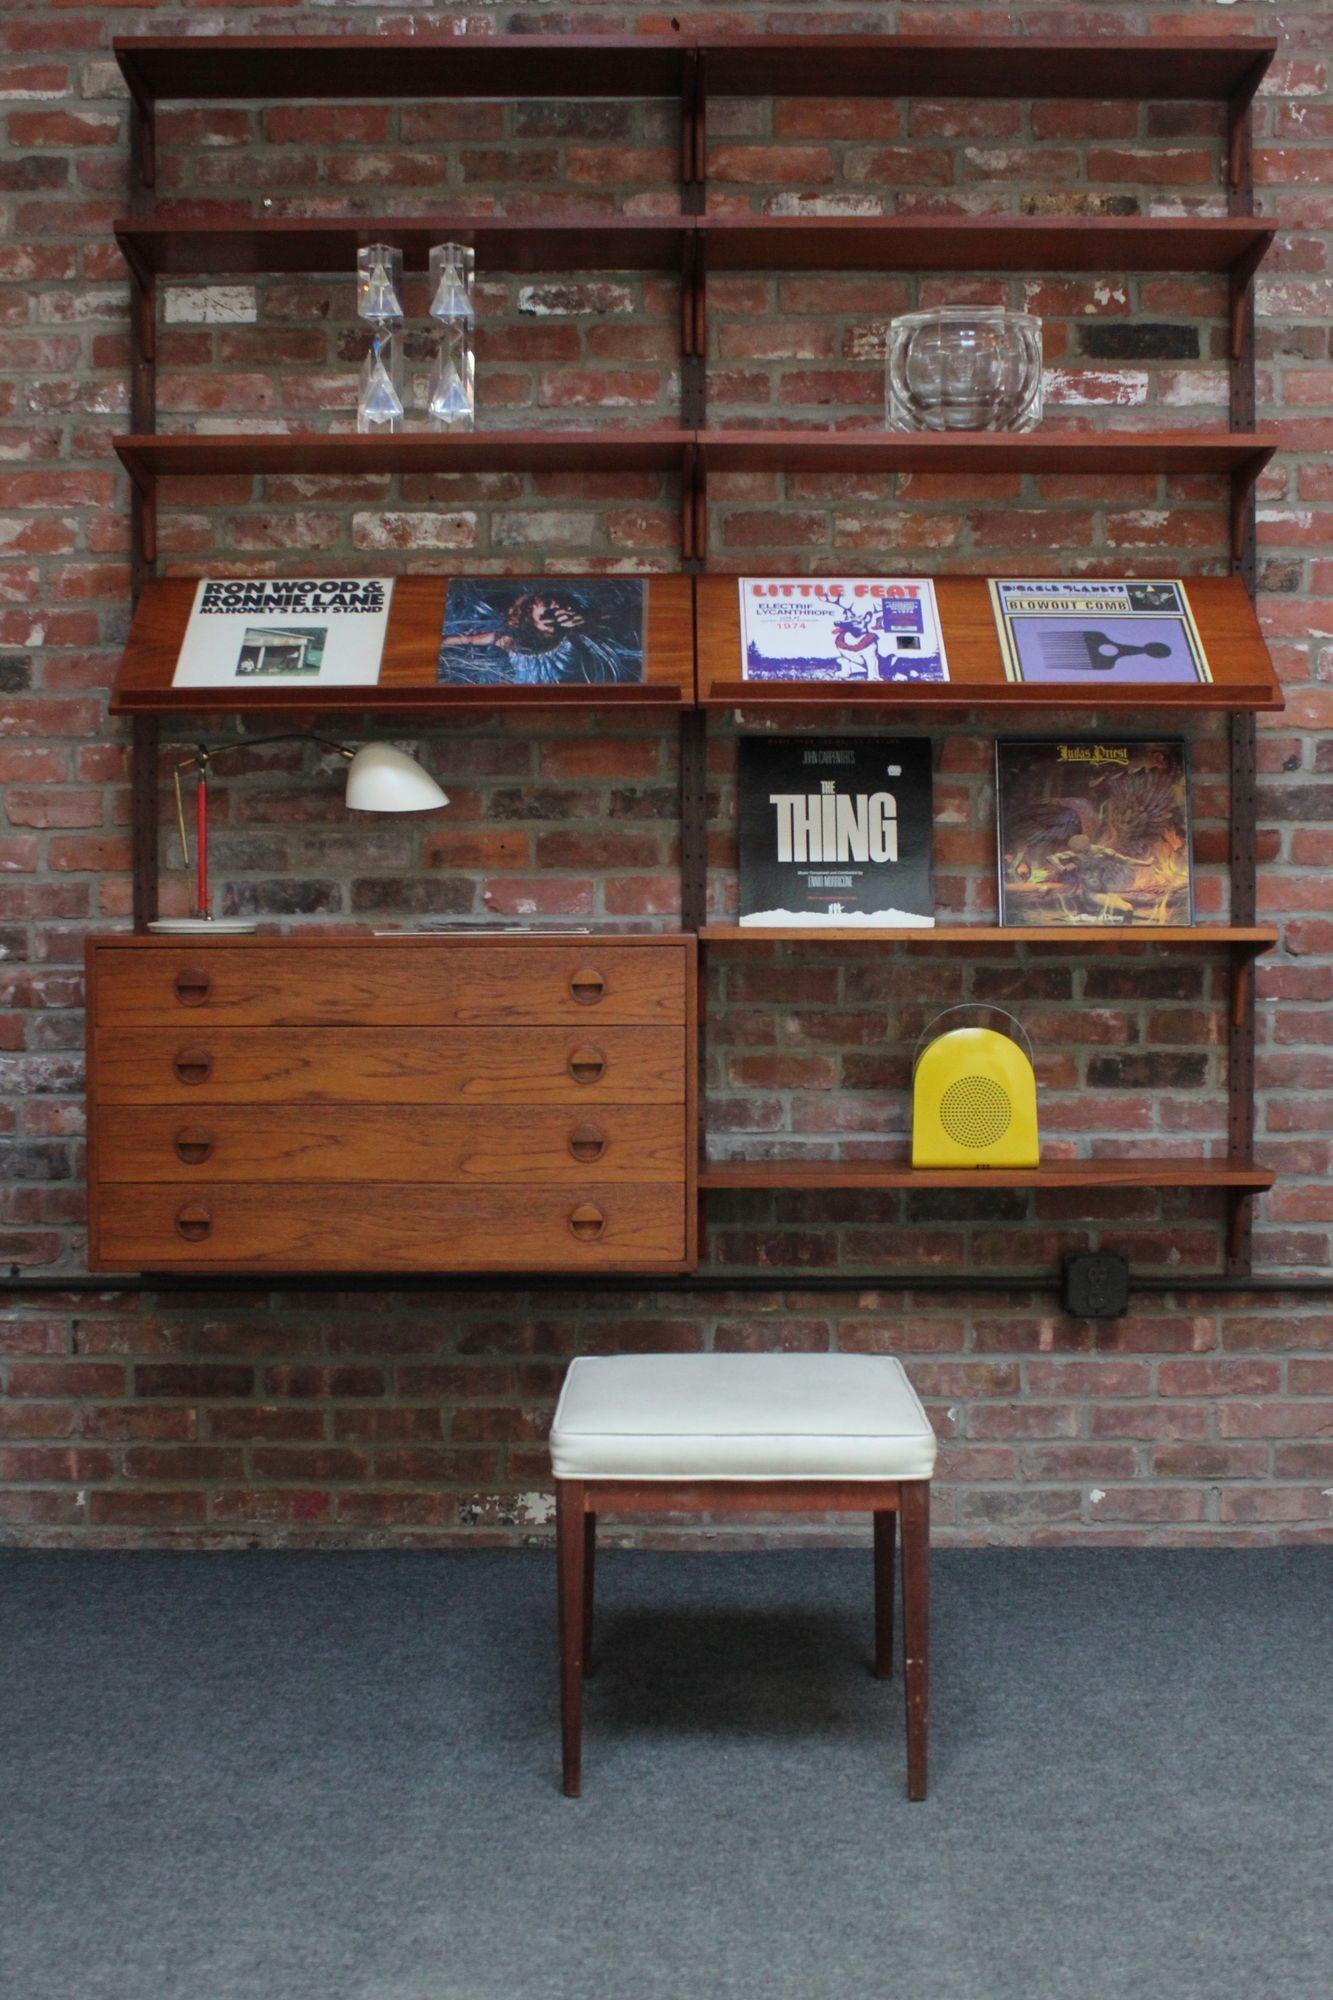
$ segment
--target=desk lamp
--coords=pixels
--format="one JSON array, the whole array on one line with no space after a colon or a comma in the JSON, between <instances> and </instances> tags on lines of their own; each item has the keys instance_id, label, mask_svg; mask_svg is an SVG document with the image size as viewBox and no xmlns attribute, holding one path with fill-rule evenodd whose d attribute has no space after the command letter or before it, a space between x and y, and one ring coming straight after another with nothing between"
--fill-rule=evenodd
<instances>
[{"instance_id":1,"label":"desk lamp","mask_svg":"<svg viewBox=\"0 0 1333 2000\"><path fill-rule=\"evenodd\" d=\"M208 774L213 758L230 750L247 749L285 742L314 742L347 760L345 804L352 811L395 813L437 809L449 803L448 796L414 758L388 744L373 741L354 749L307 732L289 732L270 736L243 739L211 749L202 744L173 771L179 833L186 868L190 861L180 774L193 769L197 776L195 807L196 839L195 911L187 918L155 920L148 929L160 933L245 934L258 928L254 919L216 918L211 915L208 875Z\"/></svg>"}]
</instances>

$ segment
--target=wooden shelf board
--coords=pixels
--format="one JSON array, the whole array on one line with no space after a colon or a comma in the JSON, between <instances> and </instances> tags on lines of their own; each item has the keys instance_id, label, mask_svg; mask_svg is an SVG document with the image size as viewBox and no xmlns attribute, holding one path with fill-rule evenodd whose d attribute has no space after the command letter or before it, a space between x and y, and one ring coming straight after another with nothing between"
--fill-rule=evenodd
<instances>
[{"instance_id":1,"label":"wooden shelf board","mask_svg":"<svg viewBox=\"0 0 1333 2000\"><path fill-rule=\"evenodd\" d=\"M1127 945L1143 945L1169 949L1229 947L1258 955L1276 946L1276 926L1150 926L1084 925L1024 927L976 924L886 928L770 927L715 924L703 926L698 933L701 942L732 945L781 943L857 945L909 945L932 949L945 949L1033 945L1063 947L1081 951L1118 950Z\"/></svg>"},{"instance_id":2,"label":"wooden shelf board","mask_svg":"<svg viewBox=\"0 0 1333 2000\"><path fill-rule=\"evenodd\" d=\"M401 247L408 270L427 269L431 245L448 239L470 242L484 270L523 272L583 269L678 270L685 245L696 233L704 243L710 268L721 271L776 269L872 270L1224 271L1256 264L1273 241L1276 225L1249 217L1150 218L895 216L842 219L662 217L635 219L596 213L520 219L445 212L428 216L269 217L190 220L120 218L113 228L127 260L148 271L169 275L231 275L264 272L350 272L358 245L379 240Z\"/></svg>"},{"instance_id":3,"label":"wooden shelf board","mask_svg":"<svg viewBox=\"0 0 1333 2000\"><path fill-rule=\"evenodd\" d=\"M679 465L686 448L697 446L706 467L716 472L774 470L806 471L1069 472L1159 471L1224 473L1242 468L1256 474L1277 447L1267 434L1206 431L1097 433L1046 430L1023 434L788 431L695 431L665 428L480 430L461 434L256 433L144 434L116 437L114 447L128 469L141 475L266 472L386 472L530 467L587 470Z\"/></svg>"},{"instance_id":4,"label":"wooden shelf board","mask_svg":"<svg viewBox=\"0 0 1333 2000\"><path fill-rule=\"evenodd\" d=\"M1277 448L1277 438L1268 434L1207 429L1145 431L1088 431L1045 428L1025 433L912 433L881 430L720 430L698 434L703 466L714 472L772 471L1001 473L1200 472L1223 474L1241 470L1255 477Z\"/></svg>"},{"instance_id":5,"label":"wooden shelf board","mask_svg":"<svg viewBox=\"0 0 1333 2000\"><path fill-rule=\"evenodd\" d=\"M1185 585L1213 676L1210 683L1089 685L1090 679L1058 683L1009 683L1005 677L985 579L938 575L934 582L951 677L948 683L753 682L740 680L740 617L736 575L709 573L696 579L698 700L704 707L728 707L760 713L784 708L869 709L886 720L920 719L923 724L991 710L1016 729L1056 712L1085 711L1125 716L1125 726L1138 725L1149 710L1173 717L1208 711L1280 710L1284 702L1269 652L1246 589L1238 577L1188 578Z\"/></svg>"},{"instance_id":6,"label":"wooden shelf board","mask_svg":"<svg viewBox=\"0 0 1333 2000\"><path fill-rule=\"evenodd\" d=\"M1272 243L1276 225L1253 218L1127 218L972 216L928 216L851 218L701 218L700 229L710 269L721 271L765 270L977 270L1067 272L1192 271L1222 272L1256 264Z\"/></svg>"},{"instance_id":7,"label":"wooden shelf board","mask_svg":"<svg viewBox=\"0 0 1333 2000\"><path fill-rule=\"evenodd\" d=\"M157 434L125 435L113 440L117 454L135 479L146 483L159 476L237 475L273 473L328 474L389 474L405 472L457 472L514 469L581 471L678 468L695 433L672 429L604 430L498 430L453 434L406 433L393 436L371 436L350 432L327 434L297 433Z\"/></svg>"},{"instance_id":8,"label":"wooden shelf board","mask_svg":"<svg viewBox=\"0 0 1333 2000\"><path fill-rule=\"evenodd\" d=\"M143 105L159 100L481 97L645 96L679 93L689 52L704 53L707 91L720 95L927 96L1224 99L1253 89L1275 52L1274 40L1251 36L1074 39L1048 36L523 36L386 35L117 37L113 49L132 95Z\"/></svg>"},{"instance_id":9,"label":"wooden shelf board","mask_svg":"<svg viewBox=\"0 0 1333 2000\"><path fill-rule=\"evenodd\" d=\"M1047 715L1081 710L1133 718L1149 715L1214 712L1280 712L1285 704L1273 680L1158 688L1129 685L1093 690L1073 685L988 684L952 682L947 686L915 685L882 686L743 682L706 679L701 663L699 705L706 708L739 709L755 712L787 707L853 711L864 707L885 718L919 719L922 725L992 712L1017 729L1028 715L1042 721Z\"/></svg>"},{"instance_id":10,"label":"wooden shelf board","mask_svg":"<svg viewBox=\"0 0 1333 2000\"><path fill-rule=\"evenodd\" d=\"M700 1165L698 1180L700 1191L790 1190L816 1192L844 1190L929 1190L966 1188L1094 1190L1129 1186L1227 1188L1256 1193L1272 1186L1275 1175L1247 1160L1154 1158L1057 1161L1033 1168L915 1169L908 1164L859 1164L855 1162L767 1160Z\"/></svg>"},{"instance_id":11,"label":"wooden shelf board","mask_svg":"<svg viewBox=\"0 0 1333 2000\"><path fill-rule=\"evenodd\" d=\"M197 577L148 579L139 598L110 703L111 713L180 716L235 712L274 722L295 715L327 720L342 714L360 720L379 715L441 716L454 712L577 708L611 714L621 710L651 708L666 715L694 702L693 585L689 576L674 573L646 578L645 680L639 683L607 686L531 687L437 686L435 678L449 577L404 575L395 579L378 682L317 688L286 686L175 687L172 680L196 593Z\"/></svg>"},{"instance_id":12,"label":"wooden shelf board","mask_svg":"<svg viewBox=\"0 0 1333 2000\"><path fill-rule=\"evenodd\" d=\"M896 96L1013 98L1058 97L1084 98L1223 99L1256 85L1277 49L1272 38L1237 36L1085 39L1023 34L1003 36L934 35L720 37L706 40L708 92L723 95Z\"/></svg>"},{"instance_id":13,"label":"wooden shelf board","mask_svg":"<svg viewBox=\"0 0 1333 2000\"><path fill-rule=\"evenodd\" d=\"M334 98L357 102L387 98L527 98L672 96L681 91L689 39L676 36L456 36L446 30L435 34L235 36L117 36L112 48L132 95L145 104L160 100L310 100Z\"/></svg>"},{"instance_id":14,"label":"wooden shelf board","mask_svg":"<svg viewBox=\"0 0 1333 2000\"><path fill-rule=\"evenodd\" d=\"M402 248L407 270L427 270L431 245L450 240L472 243L484 271L531 272L562 270L679 270L693 218L626 219L601 213L521 221L454 213L407 217L269 218L193 221L120 219L114 231L128 262L140 269L168 275L228 275L269 272L353 274L357 246L382 241Z\"/></svg>"}]
</instances>

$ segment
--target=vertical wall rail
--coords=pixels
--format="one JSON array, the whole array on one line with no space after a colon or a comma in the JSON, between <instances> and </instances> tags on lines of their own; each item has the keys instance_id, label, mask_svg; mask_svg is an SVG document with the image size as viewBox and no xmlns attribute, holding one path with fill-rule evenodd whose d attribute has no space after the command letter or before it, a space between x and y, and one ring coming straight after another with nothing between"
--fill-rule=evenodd
<instances>
[{"instance_id":1,"label":"vertical wall rail","mask_svg":"<svg viewBox=\"0 0 1333 2000\"><path fill-rule=\"evenodd\" d=\"M159 728L157 717L136 715L132 723L131 764L132 826L131 840L133 915L135 930L144 930L158 913L159 843L158 810Z\"/></svg>"},{"instance_id":2,"label":"vertical wall rail","mask_svg":"<svg viewBox=\"0 0 1333 2000\"><path fill-rule=\"evenodd\" d=\"M130 762L132 905L134 928L141 931L158 916L159 898L159 724L154 717L133 718ZM157 274L145 261L122 247L129 270L131 289L129 324L131 428L138 434L151 434L156 428ZM153 478L134 475L130 487L131 584L133 604L137 606L144 583L155 571L157 550L156 487ZM134 96L131 101L131 206L142 206L141 189L152 187L156 175L152 103Z\"/></svg>"},{"instance_id":3,"label":"vertical wall rail","mask_svg":"<svg viewBox=\"0 0 1333 2000\"><path fill-rule=\"evenodd\" d=\"M1254 715L1233 713L1229 719L1229 824L1230 922L1239 925L1254 923L1256 911L1257 794L1256 789L1257 738ZM1228 1150L1234 1159L1253 1157L1255 1130L1256 1015L1254 959L1248 955L1232 960L1227 1033ZM1233 270L1229 284L1229 424L1233 431L1252 431L1256 416L1254 261ZM1224 174L1228 212L1233 215L1253 215L1253 98L1260 78L1257 71L1228 102ZM1256 487L1252 469L1238 468L1231 478L1231 565L1253 599L1258 585ZM1233 1193L1228 1199L1225 1259L1228 1277L1249 1276L1252 1260L1252 1196Z\"/></svg>"},{"instance_id":4,"label":"vertical wall rail","mask_svg":"<svg viewBox=\"0 0 1333 2000\"><path fill-rule=\"evenodd\" d=\"M680 894L682 929L697 931L706 920L707 894L707 748L705 711L691 708L681 712L679 723Z\"/></svg>"},{"instance_id":5,"label":"vertical wall rail","mask_svg":"<svg viewBox=\"0 0 1333 2000\"><path fill-rule=\"evenodd\" d=\"M679 744L681 928L697 932L706 923L708 874L707 711L693 708L681 714ZM708 952L701 940L697 946L696 978L697 982L695 1070L699 1165L705 1157L707 1128L706 1093L707 1086ZM707 1256L706 1198L695 1186L696 1253L700 1261Z\"/></svg>"}]
</instances>

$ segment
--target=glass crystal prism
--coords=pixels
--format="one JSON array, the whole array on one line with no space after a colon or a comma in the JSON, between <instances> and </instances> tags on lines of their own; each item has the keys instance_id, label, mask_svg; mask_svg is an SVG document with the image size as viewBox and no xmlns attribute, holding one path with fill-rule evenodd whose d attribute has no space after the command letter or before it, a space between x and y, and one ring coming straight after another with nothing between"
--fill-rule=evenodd
<instances>
[{"instance_id":1,"label":"glass crystal prism","mask_svg":"<svg viewBox=\"0 0 1333 2000\"><path fill-rule=\"evenodd\" d=\"M403 400L395 378L397 371L392 335L375 335L362 367L357 410L357 427L360 432L397 431L404 417Z\"/></svg>"},{"instance_id":2,"label":"glass crystal prism","mask_svg":"<svg viewBox=\"0 0 1333 2000\"><path fill-rule=\"evenodd\" d=\"M430 256L431 317L443 322L456 320L471 325L475 315L471 293L475 272L475 252L470 246L449 242L432 246Z\"/></svg>"},{"instance_id":3,"label":"glass crystal prism","mask_svg":"<svg viewBox=\"0 0 1333 2000\"><path fill-rule=\"evenodd\" d=\"M438 344L432 366L427 393L427 408L430 419L437 428L448 430L471 429L474 423L475 403L475 363L465 323L454 322L446 324Z\"/></svg>"},{"instance_id":4,"label":"glass crystal prism","mask_svg":"<svg viewBox=\"0 0 1333 2000\"><path fill-rule=\"evenodd\" d=\"M404 317L402 302L402 250L389 245L371 244L357 249L357 310L360 318L380 323L399 321Z\"/></svg>"}]
</instances>

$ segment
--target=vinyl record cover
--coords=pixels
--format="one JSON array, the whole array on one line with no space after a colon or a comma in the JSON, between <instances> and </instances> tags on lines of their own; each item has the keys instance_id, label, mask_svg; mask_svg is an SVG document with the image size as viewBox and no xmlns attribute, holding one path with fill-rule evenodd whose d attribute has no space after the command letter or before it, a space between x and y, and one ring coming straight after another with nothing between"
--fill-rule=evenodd
<instances>
[{"instance_id":1,"label":"vinyl record cover","mask_svg":"<svg viewBox=\"0 0 1333 2000\"><path fill-rule=\"evenodd\" d=\"M173 678L174 687L234 687L372 685L378 682L393 587L392 578L351 579L203 578L199 582Z\"/></svg>"},{"instance_id":2,"label":"vinyl record cover","mask_svg":"<svg viewBox=\"0 0 1333 2000\"><path fill-rule=\"evenodd\" d=\"M1071 925L1187 925L1193 923L1193 902L1188 747L1184 739L999 739L996 748L1000 922L1010 926Z\"/></svg>"},{"instance_id":3,"label":"vinyl record cover","mask_svg":"<svg viewBox=\"0 0 1333 2000\"><path fill-rule=\"evenodd\" d=\"M740 870L740 923L745 927L933 927L931 745L924 739L802 737L785 739L743 738L739 746L738 799Z\"/></svg>"},{"instance_id":4,"label":"vinyl record cover","mask_svg":"<svg viewBox=\"0 0 1333 2000\"><path fill-rule=\"evenodd\" d=\"M1190 607L1185 583L1178 579L1130 579L991 580L989 587L1007 681L1070 684L1084 688L1109 685L1157 685L1210 682L1212 677Z\"/></svg>"},{"instance_id":5,"label":"vinyl record cover","mask_svg":"<svg viewBox=\"0 0 1333 2000\"><path fill-rule=\"evenodd\" d=\"M646 586L641 578L560 578L460 577L449 580L436 684L514 686L518 687L632 683L644 681Z\"/></svg>"},{"instance_id":6,"label":"vinyl record cover","mask_svg":"<svg viewBox=\"0 0 1333 2000\"><path fill-rule=\"evenodd\" d=\"M738 578L743 679L752 681L945 682L949 678L933 583L930 579L876 578Z\"/></svg>"}]
</instances>

